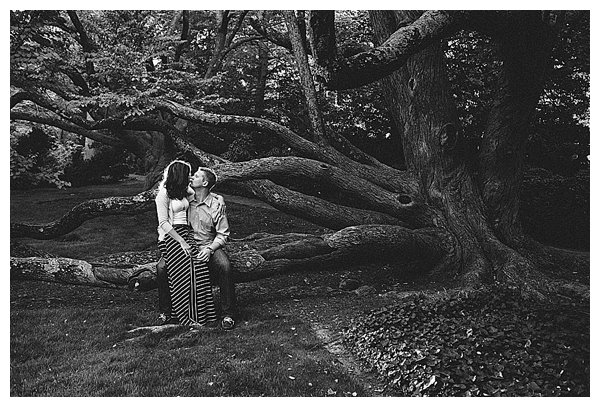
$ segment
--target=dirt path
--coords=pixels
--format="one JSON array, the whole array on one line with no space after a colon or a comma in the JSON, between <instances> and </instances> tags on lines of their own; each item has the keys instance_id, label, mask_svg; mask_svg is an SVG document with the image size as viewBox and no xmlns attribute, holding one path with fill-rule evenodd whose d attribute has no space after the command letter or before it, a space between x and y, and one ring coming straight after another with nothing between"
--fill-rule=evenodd
<instances>
[{"instance_id":1,"label":"dirt path","mask_svg":"<svg viewBox=\"0 0 600 407\"><path fill-rule=\"evenodd\" d=\"M375 266L336 271L320 271L291 275L248 283L240 284L237 289L241 308L268 308L270 312L300 319L307 324L321 344L338 362L341 367L361 385L368 396L385 396L386 392L380 377L371 371L348 351L343 342L343 332L353 324L353 320L363 313L392 303L397 297L394 285L384 286L377 286L366 278L365 274L377 278ZM352 291L338 289L339 281L346 278L356 278L365 283L360 289ZM414 286L399 284L408 290L412 290Z\"/></svg>"}]
</instances>

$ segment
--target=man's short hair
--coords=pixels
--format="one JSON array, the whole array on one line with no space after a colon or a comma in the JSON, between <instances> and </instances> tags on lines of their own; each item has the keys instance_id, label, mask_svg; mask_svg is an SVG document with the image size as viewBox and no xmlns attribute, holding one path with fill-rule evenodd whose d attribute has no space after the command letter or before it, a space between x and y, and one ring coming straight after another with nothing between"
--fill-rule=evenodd
<instances>
[{"instance_id":1,"label":"man's short hair","mask_svg":"<svg viewBox=\"0 0 600 407\"><path fill-rule=\"evenodd\" d=\"M207 187L210 191L211 190L217 182L218 178L215 172L211 168L205 167L201 167L197 170L203 171L207 179L208 183Z\"/></svg>"}]
</instances>

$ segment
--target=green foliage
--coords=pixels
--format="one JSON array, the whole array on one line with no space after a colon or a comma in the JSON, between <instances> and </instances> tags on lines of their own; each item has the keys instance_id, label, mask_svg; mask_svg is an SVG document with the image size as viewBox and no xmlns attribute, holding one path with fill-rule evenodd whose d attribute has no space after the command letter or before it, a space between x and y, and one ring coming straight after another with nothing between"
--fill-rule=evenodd
<instances>
[{"instance_id":1,"label":"green foliage","mask_svg":"<svg viewBox=\"0 0 600 407\"><path fill-rule=\"evenodd\" d=\"M589 168L590 140L589 116L590 96L590 13L585 11L567 12L567 18L552 55L552 68L548 72L548 80L539 103L531 137L527 150L527 157L532 164L562 175L572 175L582 168Z\"/></svg>"},{"instance_id":2,"label":"green foliage","mask_svg":"<svg viewBox=\"0 0 600 407\"><path fill-rule=\"evenodd\" d=\"M81 56L73 51L76 41L70 34L59 28L65 21L61 12L57 11L32 10L28 11L11 11L10 46L11 84L18 84L23 86L41 84L65 91L74 91L75 87L66 78L65 74L73 64L81 63Z\"/></svg>"},{"instance_id":3,"label":"green foliage","mask_svg":"<svg viewBox=\"0 0 600 407\"><path fill-rule=\"evenodd\" d=\"M97 118L110 117L122 119L155 115L150 103L153 98L164 97L205 111L244 115L257 114L254 100L260 69L257 44L250 41L228 52L216 74L204 79L212 54L216 32L215 11L189 11L189 41L180 57L175 61L175 51L181 43L181 11L135 10L85 10L77 12L92 42L97 45L93 51L84 53L70 22L65 11L11 11L11 83L23 88L42 86L52 89L56 95L69 95L71 105ZM567 175L589 165L589 12L572 12L569 17L553 55L553 68L532 129L526 157L528 166L538 166ZM493 98L499 65L489 38L462 31L449 41L447 53L450 78L462 126L470 149L468 157L475 158ZM390 121L377 84L341 92L321 92L323 116L331 129L343 135L360 148L391 165L402 166L401 131ZM266 42L269 58L264 107L260 114L308 137L310 126L293 59L288 51ZM336 38L341 49L371 45L372 32L367 11L336 11ZM248 158L271 154L269 145L254 140L254 136L240 133L204 130L213 146L207 149L223 153L231 146L230 157ZM267 11L263 21L273 30L285 30L279 11ZM234 40L254 35L249 25L245 22ZM15 171L23 172L29 163L14 156ZM72 80L73 72L78 72L89 88L86 95L81 83ZM270 139L275 145L277 153L286 153L278 143ZM238 136L246 139L234 143ZM241 146L249 153L242 154Z\"/></svg>"},{"instance_id":4,"label":"green foliage","mask_svg":"<svg viewBox=\"0 0 600 407\"><path fill-rule=\"evenodd\" d=\"M75 143L58 141L57 137L44 131L41 127L31 127L11 123L10 148L10 176L11 188L19 189L51 185L60 188L70 185L68 181L61 179L63 173L75 148Z\"/></svg>"},{"instance_id":5,"label":"green foliage","mask_svg":"<svg viewBox=\"0 0 600 407\"><path fill-rule=\"evenodd\" d=\"M345 341L357 355L371 366L384 378L391 394L403 396L481 396L485 395L520 396L590 396L589 335L589 302L572 302L564 300L552 304L525 299L515 290L501 285L473 292L443 295L439 298L423 297L412 297L399 304L383 308L361 316L345 334Z\"/></svg>"}]
</instances>

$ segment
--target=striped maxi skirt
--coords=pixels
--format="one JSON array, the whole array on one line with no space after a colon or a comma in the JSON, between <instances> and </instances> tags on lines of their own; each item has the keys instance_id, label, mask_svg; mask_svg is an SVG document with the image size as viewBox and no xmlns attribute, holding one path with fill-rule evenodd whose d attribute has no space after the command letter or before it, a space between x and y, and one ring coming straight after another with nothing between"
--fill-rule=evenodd
<instances>
[{"instance_id":1,"label":"striped maxi skirt","mask_svg":"<svg viewBox=\"0 0 600 407\"><path fill-rule=\"evenodd\" d=\"M186 255L179 243L167 234L164 240L159 242L159 248L166 261L171 301L171 317L177 317L181 325L199 324L203 325L216 320L216 315L209 273L208 264L197 259L198 249L190 227L186 225L173 225L174 229L191 245L191 257Z\"/></svg>"}]
</instances>

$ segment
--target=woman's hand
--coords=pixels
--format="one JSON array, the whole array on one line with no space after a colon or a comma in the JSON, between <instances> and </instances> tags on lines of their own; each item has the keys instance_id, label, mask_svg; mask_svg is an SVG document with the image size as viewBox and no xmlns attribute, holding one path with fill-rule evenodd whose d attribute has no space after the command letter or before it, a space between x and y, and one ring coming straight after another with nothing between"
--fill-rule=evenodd
<instances>
[{"instance_id":1,"label":"woman's hand","mask_svg":"<svg viewBox=\"0 0 600 407\"><path fill-rule=\"evenodd\" d=\"M180 245L183 251L185 252L186 256L190 256L191 254L191 246L184 240L180 242Z\"/></svg>"}]
</instances>

